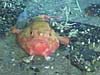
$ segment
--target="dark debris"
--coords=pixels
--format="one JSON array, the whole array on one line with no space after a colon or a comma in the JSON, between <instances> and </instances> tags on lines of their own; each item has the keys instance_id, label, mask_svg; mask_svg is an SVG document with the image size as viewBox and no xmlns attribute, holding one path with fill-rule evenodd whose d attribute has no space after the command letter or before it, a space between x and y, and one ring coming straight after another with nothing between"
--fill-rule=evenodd
<instances>
[{"instance_id":1,"label":"dark debris","mask_svg":"<svg viewBox=\"0 0 100 75\"><path fill-rule=\"evenodd\" d=\"M21 2L19 2L15 0L9 0L5 1L0 1L0 36L4 36L6 33L7 32L11 29L9 28L13 26L16 24L17 18L22 11L23 13L23 11L25 7L24 2L19 1Z\"/></svg>"},{"instance_id":2,"label":"dark debris","mask_svg":"<svg viewBox=\"0 0 100 75\"><path fill-rule=\"evenodd\" d=\"M70 48L69 52L67 51L68 52L66 58L70 60L71 64L75 66L82 71L85 71L92 72L96 70L96 66L95 65L97 61L98 63L100 56L100 51L95 51L95 50L100 44L100 27L99 27L92 25L83 23L77 22L68 21L68 24L71 24L66 31L65 29L63 33L60 33L60 30L62 29L58 29L58 33L60 34L64 34L70 37L70 42L69 46L70 44L69 48ZM54 28L56 30L57 30L55 26ZM78 31L75 33L73 32ZM69 49L64 49L67 50Z\"/></svg>"},{"instance_id":3,"label":"dark debris","mask_svg":"<svg viewBox=\"0 0 100 75\"><path fill-rule=\"evenodd\" d=\"M98 62L100 59L99 60L100 54L100 52L97 52L93 50L89 50L84 49L80 50L76 50L71 52L70 55L65 56L70 60L71 64L75 66L82 71L86 71L91 72L95 71L97 68L96 67L98 66L95 66L96 62Z\"/></svg>"},{"instance_id":4,"label":"dark debris","mask_svg":"<svg viewBox=\"0 0 100 75\"><path fill-rule=\"evenodd\" d=\"M96 16L100 17L100 4L91 4L91 5L85 8L85 13L90 16Z\"/></svg>"}]
</instances>

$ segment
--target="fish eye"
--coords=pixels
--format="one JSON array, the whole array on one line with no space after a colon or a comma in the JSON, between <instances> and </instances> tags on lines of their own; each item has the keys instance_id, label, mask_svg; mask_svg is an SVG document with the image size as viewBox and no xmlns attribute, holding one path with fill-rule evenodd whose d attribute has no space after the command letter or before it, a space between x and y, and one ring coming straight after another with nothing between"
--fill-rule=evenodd
<instances>
[{"instance_id":1,"label":"fish eye","mask_svg":"<svg viewBox=\"0 0 100 75\"><path fill-rule=\"evenodd\" d=\"M33 36L33 32L31 31L30 30L30 35Z\"/></svg>"},{"instance_id":2,"label":"fish eye","mask_svg":"<svg viewBox=\"0 0 100 75\"><path fill-rule=\"evenodd\" d=\"M52 36L51 32L50 34L49 32L49 36Z\"/></svg>"},{"instance_id":3,"label":"fish eye","mask_svg":"<svg viewBox=\"0 0 100 75\"><path fill-rule=\"evenodd\" d=\"M30 34L32 34L32 31L30 31Z\"/></svg>"}]
</instances>

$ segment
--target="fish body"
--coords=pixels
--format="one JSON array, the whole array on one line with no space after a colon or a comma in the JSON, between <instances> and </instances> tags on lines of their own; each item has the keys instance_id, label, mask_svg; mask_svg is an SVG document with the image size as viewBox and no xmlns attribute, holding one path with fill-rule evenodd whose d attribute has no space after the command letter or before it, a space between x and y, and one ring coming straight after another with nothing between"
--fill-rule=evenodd
<instances>
[{"instance_id":1,"label":"fish body","mask_svg":"<svg viewBox=\"0 0 100 75\"><path fill-rule=\"evenodd\" d=\"M17 36L17 40L20 45L29 55L34 56L42 56L47 57L51 55L53 53L59 48L60 44L60 42L63 44L67 44L69 43L69 39L68 37L64 37L60 36L56 33L55 32L51 27L50 27L48 22L44 21L45 17L44 19L42 15L42 18L41 16L37 16L39 17L36 17L34 21L24 29L23 30L13 29L13 33L14 33L18 34L15 36Z\"/></svg>"}]
</instances>

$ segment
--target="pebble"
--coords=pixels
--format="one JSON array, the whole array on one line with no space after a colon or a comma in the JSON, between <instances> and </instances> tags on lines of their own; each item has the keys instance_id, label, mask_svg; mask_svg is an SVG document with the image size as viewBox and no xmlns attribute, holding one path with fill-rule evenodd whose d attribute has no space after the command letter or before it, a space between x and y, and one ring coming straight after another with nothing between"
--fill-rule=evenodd
<instances>
[{"instance_id":1,"label":"pebble","mask_svg":"<svg viewBox=\"0 0 100 75\"><path fill-rule=\"evenodd\" d=\"M89 68L87 68L87 71L90 72L92 70Z\"/></svg>"},{"instance_id":2,"label":"pebble","mask_svg":"<svg viewBox=\"0 0 100 75\"><path fill-rule=\"evenodd\" d=\"M43 68L48 69L50 68L50 66L46 66Z\"/></svg>"},{"instance_id":3,"label":"pebble","mask_svg":"<svg viewBox=\"0 0 100 75\"><path fill-rule=\"evenodd\" d=\"M86 43L84 42L80 43L83 45Z\"/></svg>"},{"instance_id":4,"label":"pebble","mask_svg":"<svg viewBox=\"0 0 100 75\"><path fill-rule=\"evenodd\" d=\"M16 61L15 60L15 58L11 59L12 62Z\"/></svg>"},{"instance_id":5,"label":"pebble","mask_svg":"<svg viewBox=\"0 0 100 75\"><path fill-rule=\"evenodd\" d=\"M37 68L35 68L34 70L35 72L39 72L41 71Z\"/></svg>"},{"instance_id":6,"label":"pebble","mask_svg":"<svg viewBox=\"0 0 100 75\"><path fill-rule=\"evenodd\" d=\"M13 62L12 66L16 66L15 62L14 64Z\"/></svg>"},{"instance_id":7,"label":"pebble","mask_svg":"<svg viewBox=\"0 0 100 75\"><path fill-rule=\"evenodd\" d=\"M54 68L54 66L51 66L52 71Z\"/></svg>"},{"instance_id":8,"label":"pebble","mask_svg":"<svg viewBox=\"0 0 100 75\"><path fill-rule=\"evenodd\" d=\"M61 53L57 53L56 56L59 56L60 54Z\"/></svg>"},{"instance_id":9,"label":"pebble","mask_svg":"<svg viewBox=\"0 0 100 75\"><path fill-rule=\"evenodd\" d=\"M60 33L61 31L61 33L65 31L62 29L61 29Z\"/></svg>"}]
</instances>

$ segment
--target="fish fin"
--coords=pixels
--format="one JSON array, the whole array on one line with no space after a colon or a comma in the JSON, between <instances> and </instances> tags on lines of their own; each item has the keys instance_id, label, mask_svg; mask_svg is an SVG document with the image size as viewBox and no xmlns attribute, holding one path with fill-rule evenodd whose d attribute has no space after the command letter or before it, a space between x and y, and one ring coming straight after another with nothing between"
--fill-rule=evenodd
<instances>
[{"instance_id":1,"label":"fish fin","mask_svg":"<svg viewBox=\"0 0 100 75\"><path fill-rule=\"evenodd\" d=\"M61 44L68 45L70 41L70 39L66 36L59 36L59 38L58 38Z\"/></svg>"},{"instance_id":2,"label":"fish fin","mask_svg":"<svg viewBox=\"0 0 100 75\"><path fill-rule=\"evenodd\" d=\"M49 56L44 56L46 61L52 60L51 59L51 57Z\"/></svg>"},{"instance_id":3,"label":"fish fin","mask_svg":"<svg viewBox=\"0 0 100 75\"><path fill-rule=\"evenodd\" d=\"M11 33L17 34L21 32L21 30L16 28L16 26L12 26L14 27L11 27Z\"/></svg>"}]
</instances>

